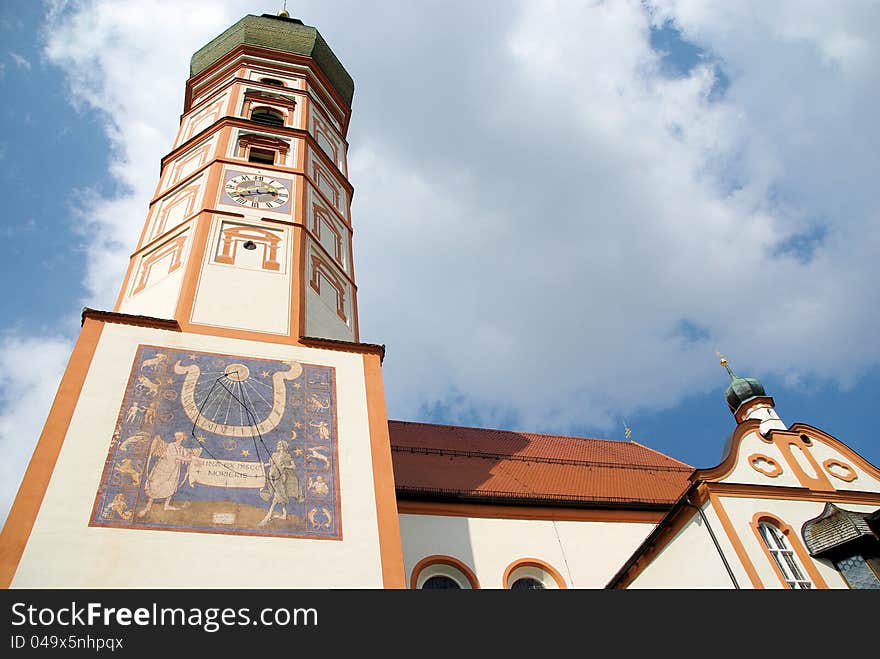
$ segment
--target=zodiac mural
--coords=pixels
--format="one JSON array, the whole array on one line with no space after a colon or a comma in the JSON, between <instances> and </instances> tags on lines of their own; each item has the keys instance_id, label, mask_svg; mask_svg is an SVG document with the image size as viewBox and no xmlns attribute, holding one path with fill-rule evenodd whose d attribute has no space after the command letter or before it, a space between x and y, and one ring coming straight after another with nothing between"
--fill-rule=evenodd
<instances>
[{"instance_id":1,"label":"zodiac mural","mask_svg":"<svg viewBox=\"0 0 880 659\"><path fill-rule=\"evenodd\" d=\"M90 526L334 539L342 539L339 499L335 369L289 361L277 361L139 345L96 499Z\"/></svg>"}]
</instances>

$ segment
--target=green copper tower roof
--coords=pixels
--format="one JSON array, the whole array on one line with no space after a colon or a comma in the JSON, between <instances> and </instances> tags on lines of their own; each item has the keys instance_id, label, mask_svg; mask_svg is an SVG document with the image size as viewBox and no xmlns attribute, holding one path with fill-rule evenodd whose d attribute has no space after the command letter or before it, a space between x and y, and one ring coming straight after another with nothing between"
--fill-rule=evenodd
<instances>
[{"instance_id":1,"label":"green copper tower roof","mask_svg":"<svg viewBox=\"0 0 880 659\"><path fill-rule=\"evenodd\" d=\"M766 396L765 390L761 382L754 378L743 378L737 375L728 364L727 360L721 357L721 365L725 367L731 379L730 383L725 393L725 397L731 412L735 413L742 404L753 398Z\"/></svg>"},{"instance_id":2,"label":"green copper tower roof","mask_svg":"<svg viewBox=\"0 0 880 659\"><path fill-rule=\"evenodd\" d=\"M297 19L265 14L261 16L247 15L196 52L191 59L190 76L195 76L238 46L244 44L267 48L312 58L327 77L344 100L350 106L354 91L354 84L353 80L316 29L305 25Z\"/></svg>"}]
</instances>

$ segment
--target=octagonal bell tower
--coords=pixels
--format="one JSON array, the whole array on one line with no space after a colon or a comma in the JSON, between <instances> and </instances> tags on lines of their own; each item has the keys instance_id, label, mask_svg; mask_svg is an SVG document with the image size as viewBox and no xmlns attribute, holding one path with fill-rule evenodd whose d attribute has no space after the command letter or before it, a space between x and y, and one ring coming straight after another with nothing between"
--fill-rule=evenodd
<instances>
[{"instance_id":1,"label":"octagonal bell tower","mask_svg":"<svg viewBox=\"0 0 880 659\"><path fill-rule=\"evenodd\" d=\"M381 371L384 346L359 343L346 142L354 86L351 78L317 30L287 16L247 15L192 56L180 126L170 152L162 159L159 180L113 311L84 310L82 330L0 539L0 585L18 587L404 587L403 563Z\"/></svg>"},{"instance_id":2,"label":"octagonal bell tower","mask_svg":"<svg viewBox=\"0 0 880 659\"><path fill-rule=\"evenodd\" d=\"M350 208L353 189L347 177L347 130L355 85L317 30L295 19L265 15L247 16L193 54L180 127L171 152L162 160L161 173L145 224L117 301L117 312L175 319L185 331L211 332L222 331L284 342L305 337L358 341L357 302L352 257L352 230Z\"/></svg>"}]
</instances>

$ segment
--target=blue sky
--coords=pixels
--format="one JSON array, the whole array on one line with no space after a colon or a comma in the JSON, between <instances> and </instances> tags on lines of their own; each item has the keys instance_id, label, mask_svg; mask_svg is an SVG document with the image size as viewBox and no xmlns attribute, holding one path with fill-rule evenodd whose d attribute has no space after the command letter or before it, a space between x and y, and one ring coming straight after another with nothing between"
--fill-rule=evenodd
<instances>
[{"instance_id":1,"label":"blue sky","mask_svg":"<svg viewBox=\"0 0 880 659\"><path fill-rule=\"evenodd\" d=\"M0 299L5 326L26 331L56 325L86 293L81 281L85 258L80 247L83 238L73 233L75 222L71 212L77 192L106 177L108 141L92 114L74 111L65 92L65 80L61 71L43 61L38 33L46 10L37 2L4 2L5 10L15 6L15 12L4 10L0 25L3 34L2 75L4 132L0 140L2 175L7 190L17 190L8 200L3 229L4 243L3 252L7 281L16 281L13 293ZM31 276L35 281L26 284L19 276Z\"/></svg>"},{"instance_id":2,"label":"blue sky","mask_svg":"<svg viewBox=\"0 0 880 659\"><path fill-rule=\"evenodd\" d=\"M317 26L356 81L349 143L362 340L388 345L384 373L391 418L622 439L624 418L639 442L698 467L716 465L734 422L722 398L728 380L714 353L721 349L741 375L760 377L784 421L815 425L849 444L877 466L880 450L868 423L880 397L876 255L880 242L880 206L873 195L880 142L874 118L880 58L868 25L876 24L877 10L857 2L836 6L781 2L765 12L724 3L709 13L687 2L609 3L401 3L302 2L294 9L307 23ZM276 10L272 2L5 2L2 13L0 174L8 191L2 225L4 281L0 360L0 445L7 487L0 494L3 516L11 502L79 327L81 307L110 308L177 122L190 53L245 14Z\"/></svg>"}]
</instances>

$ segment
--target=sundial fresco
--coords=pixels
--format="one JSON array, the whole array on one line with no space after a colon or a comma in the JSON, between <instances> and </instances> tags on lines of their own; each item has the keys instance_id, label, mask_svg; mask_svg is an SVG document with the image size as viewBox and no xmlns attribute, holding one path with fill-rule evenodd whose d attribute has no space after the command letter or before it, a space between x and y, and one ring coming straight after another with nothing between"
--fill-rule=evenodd
<instances>
[{"instance_id":1,"label":"sundial fresco","mask_svg":"<svg viewBox=\"0 0 880 659\"><path fill-rule=\"evenodd\" d=\"M235 534L341 539L334 369L291 361L278 361L139 345L96 499L90 525L99 526Z\"/></svg>"}]
</instances>

